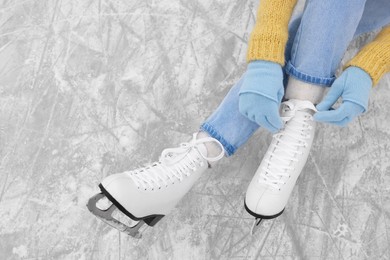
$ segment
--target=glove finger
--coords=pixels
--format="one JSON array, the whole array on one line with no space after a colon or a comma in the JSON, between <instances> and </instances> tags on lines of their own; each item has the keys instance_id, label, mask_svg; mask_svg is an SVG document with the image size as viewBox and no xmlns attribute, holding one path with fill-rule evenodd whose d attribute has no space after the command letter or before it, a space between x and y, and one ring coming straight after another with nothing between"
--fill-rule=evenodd
<instances>
[{"instance_id":1,"label":"glove finger","mask_svg":"<svg viewBox=\"0 0 390 260\"><path fill-rule=\"evenodd\" d=\"M319 103L316 107L319 111L323 111L328 110L333 106L342 94L343 90L342 86L335 82L325 97L322 102Z\"/></svg>"},{"instance_id":2,"label":"glove finger","mask_svg":"<svg viewBox=\"0 0 390 260\"><path fill-rule=\"evenodd\" d=\"M361 105L352 101L347 101L349 100L343 102L344 107L345 105L346 110L350 111L350 114L354 116L357 116L365 112L365 108Z\"/></svg>"},{"instance_id":3,"label":"glove finger","mask_svg":"<svg viewBox=\"0 0 390 260\"><path fill-rule=\"evenodd\" d=\"M255 123L257 123L256 120L255 115L249 111L250 112L246 111L245 110L244 115L245 117L251 121Z\"/></svg>"},{"instance_id":4,"label":"glove finger","mask_svg":"<svg viewBox=\"0 0 390 260\"><path fill-rule=\"evenodd\" d=\"M273 133L275 133L279 130L278 129L274 127L274 126L269 123L265 116L259 116L261 117L257 117L256 120L257 124L258 124L262 127L266 128L268 130Z\"/></svg>"},{"instance_id":5,"label":"glove finger","mask_svg":"<svg viewBox=\"0 0 390 260\"><path fill-rule=\"evenodd\" d=\"M347 117L349 115L346 113L345 106L343 105L338 108L339 109L334 110L320 111L314 114L314 118L316 121L323 122L331 122L340 121Z\"/></svg>"},{"instance_id":6,"label":"glove finger","mask_svg":"<svg viewBox=\"0 0 390 260\"><path fill-rule=\"evenodd\" d=\"M244 116L246 116L246 111L245 106L244 106L242 101L241 100L240 98L238 104L238 109L240 113Z\"/></svg>"},{"instance_id":7,"label":"glove finger","mask_svg":"<svg viewBox=\"0 0 390 260\"><path fill-rule=\"evenodd\" d=\"M277 98L279 102L279 104L282 100L284 95L284 88L282 88L278 91L277 96Z\"/></svg>"},{"instance_id":8,"label":"glove finger","mask_svg":"<svg viewBox=\"0 0 390 260\"><path fill-rule=\"evenodd\" d=\"M345 118L340 121L330 121L326 123L328 123L341 127L343 127L348 126L346 125L352 121L352 118L348 117Z\"/></svg>"},{"instance_id":9,"label":"glove finger","mask_svg":"<svg viewBox=\"0 0 390 260\"><path fill-rule=\"evenodd\" d=\"M273 108L267 116L266 114L266 119L270 125L271 125L275 128L279 130L280 129L283 127L283 123L281 119L279 114L278 107L276 106L274 107Z\"/></svg>"},{"instance_id":10,"label":"glove finger","mask_svg":"<svg viewBox=\"0 0 390 260\"><path fill-rule=\"evenodd\" d=\"M247 101L240 96L239 100L238 109L240 113L244 116L249 118L248 114L249 108L248 104L244 101Z\"/></svg>"}]
</instances>

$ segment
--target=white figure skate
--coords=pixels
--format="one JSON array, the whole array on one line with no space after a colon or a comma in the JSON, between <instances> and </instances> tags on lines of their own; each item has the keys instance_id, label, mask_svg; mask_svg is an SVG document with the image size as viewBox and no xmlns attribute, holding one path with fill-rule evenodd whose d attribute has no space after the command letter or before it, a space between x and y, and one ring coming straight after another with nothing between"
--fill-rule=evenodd
<instances>
[{"instance_id":1,"label":"white figure skate","mask_svg":"<svg viewBox=\"0 0 390 260\"><path fill-rule=\"evenodd\" d=\"M267 151L247 190L245 200L245 208L247 212L256 218L252 227L251 232L253 234L260 223L262 219L270 219L275 218L282 214L285 207L296 182L307 160L313 140L315 132L315 123L312 116L316 110L315 106L311 102L292 99L282 103L281 110L281 116L285 124L284 128L278 133L274 135L271 144Z\"/></svg>"},{"instance_id":2,"label":"white figure skate","mask_svg":"<svg viewBox=\"0 0 390 260\"><path fill-rule=\"evenodd\" d=\"M163 151L159 161L149 166L108 176L99 185L101 192L92 197L87 204L88 209L95 215L110 225L127 234L137 238L141 237L140 229L145 223L149 226L153 226L167 214L171 211L180 200L191 188L201 175L209 166L208 162L216 162L224 156L224 148L216 139L209 137L196 139L196 132L189 143L183 143L177 148L170 148ZM218 144L221 149L221 153L217 156L212 158L207 157L207 151L205 143L214 142ZM113 216L117 208L128 217L132 222L129 226ZM98 205L104 198L108 199L111 205L105 209L101 209Z\"/></svg>"}]
</instances>

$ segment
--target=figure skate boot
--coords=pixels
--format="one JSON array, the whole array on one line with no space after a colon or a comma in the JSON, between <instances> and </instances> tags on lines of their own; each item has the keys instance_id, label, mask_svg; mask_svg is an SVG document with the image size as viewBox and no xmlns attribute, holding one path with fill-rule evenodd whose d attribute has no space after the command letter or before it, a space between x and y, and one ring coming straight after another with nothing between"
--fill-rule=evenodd
<instances>
[{"instance_id":1,"label":"figure skate boot","mask_svg":"<svg viewBox=\"0 0 390 260\"><path fill-rule=\"evenodd\" d=\"M101 192L92 197L87 204L88 209L95 215L107 223L121 231L137 238L141 237L140 227L145 223L149 226L153 226L173 209L177 203L181 200L203 173L209 166L209 162L216 162L224 156L224 149L220 142L213 138L209 137L198 139L196 132L189 143L183 143L177 148L173 148L165 149L162 153L159 161L145 167L112 175L105 178L99 185ZM220 154L212 158L207 157L207 151L205 143L214 141L220 148ZM131 219L131 225L127 225L113 216L113 212L118 209ZM97 205L103 198L107 198L112 204L108 209L100 209Z\"/></svg>"},{"instance_id":2,"label":"figure skate boot","mask_svg":"<svg viewBox=\"0 0 390 260\"><path fill-rule=\"evenodd\" d=\"M283 129L273 136L271 144L267 151L247 190L244 204L247 212L256 218L251 231L253 235L255 228L259 225L262 219L270 219L275 218L282 214L297 180L307 160L313 140L315 132L315 123L312 116L316 110L315 106L311 102L292 99L281 104L281 116L285 124Z\"/></svg>"}]
</instances>

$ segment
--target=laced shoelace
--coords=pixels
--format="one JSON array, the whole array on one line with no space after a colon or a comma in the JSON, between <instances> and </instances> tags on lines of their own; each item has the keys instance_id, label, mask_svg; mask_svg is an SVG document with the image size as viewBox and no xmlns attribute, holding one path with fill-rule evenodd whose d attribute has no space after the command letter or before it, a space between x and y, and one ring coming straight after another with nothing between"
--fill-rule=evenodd
<instances>
[{"instance_id":1,"label":"laced shoelace","mask_svg":"<svg viewBox=\"0 0 390 260\"><path fill-rule=\"evenodd\" d=\"M275 143L273 150L265 162L265 167L262 168L263 173L258 180L259 182L267 185L275 189L280 190L282 185L286 183L284 179L290 177L290 171L294 171L293 163L299 160L298 156L304 154L299 148L308 146L307 140L310 139L310 131L312 127L309 122L313 120L312 116L308 113L303 114L303 113L298 114L295 112L307 109L315 111L317 110L311 102L303 102L296 106L292 103L288 101L283 103L286 115L281 118L285 123L285 128L273 136Z\"/></svg>"},{"instance_id":2,"label":"laced shoelace","mask_svg":"<svg viewBox=\"0 0 390 260\"><path fill-rule=\"evenodd\" d=\"M190 176L193 171L196 171L199 166L204 166L204 163L219 161L224 155L224 149L221 143L215 139L210 137L200 138L202 139L196 139L196 133L194 133L192 140L189 142L181 143L179 147L175 148L170 148L163 150L159 161L152 164L152 165L140 168L136 170L127 172L138 187L139 188L155 190L153 189L160 189L165 186L166 187L171 184L174 184L177 180L182 181L186 176ZM215 157L208 157L201 152L197 147L198 145L207 143L212 142L217 143L222 152ZM190 152L197 148L198 152Z\"/></svg>"}]
</instances>

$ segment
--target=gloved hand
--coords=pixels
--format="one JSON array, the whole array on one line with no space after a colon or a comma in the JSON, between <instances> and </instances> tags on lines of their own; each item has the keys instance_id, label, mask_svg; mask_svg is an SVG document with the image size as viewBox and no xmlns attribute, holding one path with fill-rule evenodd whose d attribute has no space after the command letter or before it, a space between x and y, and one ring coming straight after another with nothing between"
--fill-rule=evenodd
<instances>
[{"instance_id":1,"label":"gloved hand","mask_svg":"<svg viewBox=\"0 0 390 260\"><path fill-rule=\"evenodd\" d=\"M279 114L279 107L284 94L283 77L282 67L278 63L267 61L253 61L249 63L246 73L245 71L243 82L239 94L239 112L262 127L264 127L273 133L277 132L284 125Z\"/></svg>"},{"instance_id":2,"label":"gloved hand","mask_svg":"<svg viewBox=\"0 0 390 260\"><path fill-rule=\"evenodd\" d=\"M345 126L354 119L354 118L363 113L367 110L370 91L373 83L371 77L364 70L353 66L348 68L342 73L340 77L336 79L332 85L330 90L321 103L316 106L318 111L314 116L315 121L330 123L340 126ZM339 98L340 96L343 100L340 107L334 110L330 110Z\"/></svg>"}]
</instances>

